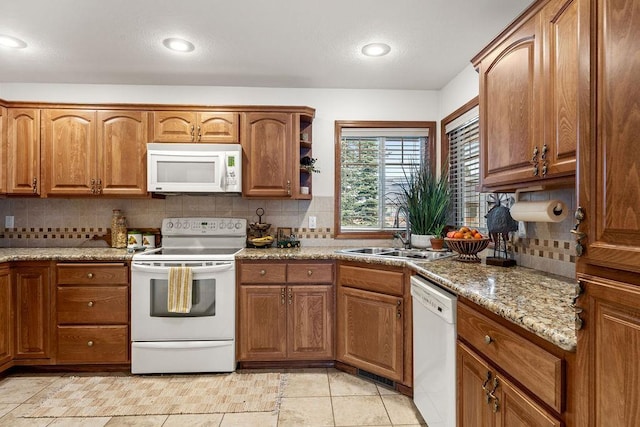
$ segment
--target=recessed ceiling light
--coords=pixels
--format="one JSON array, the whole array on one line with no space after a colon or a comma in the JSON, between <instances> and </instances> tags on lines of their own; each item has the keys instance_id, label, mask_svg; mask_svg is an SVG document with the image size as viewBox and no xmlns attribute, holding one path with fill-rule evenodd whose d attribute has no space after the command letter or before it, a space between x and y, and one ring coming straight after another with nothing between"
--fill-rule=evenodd
<instances>
[{"instance_id":1,"label":"recessed ceiling light","mask_svg":"<svg viewBox=\"0 0 640 427\"><path fill-rule=\"evenodd\" d=\"M391 49L389 45L382 43L372 43L365 45L362 49L362 53L367 56L372 56L374 57L383 56L389 53Z\"/></svg>"},{"instance_id":2,"label":"recessed ceiling light","mask_svg":"<svg viewBox=\"0 0 640 427\"><path fill-rule=\"evenodd\" d=\"M195 46L190 42L186 40L178 38L168 38L163 41L164 46L169 49L180 52L190 52L194 50Z\"/></svg>"},{"instance_id":3,"label":"recessed ceiling light","mask_svg":"<svg viewBox=\"0 0 640 427\"><path fill-rule=\"evenodd\" d=\"M0 46L11 48L20 49L25 48L27 47L27 43L20 39L11 36L5 35L0 35Z\"/></svg>"}]
</instances>

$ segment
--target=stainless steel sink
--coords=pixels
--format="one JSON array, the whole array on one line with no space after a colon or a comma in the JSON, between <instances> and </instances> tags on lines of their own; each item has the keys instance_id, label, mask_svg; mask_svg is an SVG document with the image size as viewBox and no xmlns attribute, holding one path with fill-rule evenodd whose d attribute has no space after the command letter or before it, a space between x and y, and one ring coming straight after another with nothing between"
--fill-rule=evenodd
<instances>
[{"instance_id":1,"label":"stainless steel sink","mask_svg":"<svg viewBox=\"0 0 640 427\"><path fill-rule=\"evenodd\" d=\"M337 252L356 256L401 259L408 259L424 261L431 261L451 256L455 254L450 251L439 251L410 249L403 249L379 247L366 247L362 248L351 248L339 250Z\"/></svg>"}]
</instances>

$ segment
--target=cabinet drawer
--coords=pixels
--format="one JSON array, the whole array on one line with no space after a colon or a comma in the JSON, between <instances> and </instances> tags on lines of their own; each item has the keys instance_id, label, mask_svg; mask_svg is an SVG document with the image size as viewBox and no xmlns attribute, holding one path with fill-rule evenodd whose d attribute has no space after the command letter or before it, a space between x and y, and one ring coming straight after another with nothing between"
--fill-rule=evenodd
<instances>
[{"instance_id":1,"label":"cabinet drawer","mask_svg":"<svg viewBox=\"0 0 640 427\"><path fill-rule=\"evenodd\" d=\"M558 412L562 411L562 387L563 381L562 360L519 335L471 308L463 304L457 303L457 327L459 336L477 349L496 365L523 385Z\"/></svg>"},{"instance_id":2,"label":"cabinet drawer","mask_svg":"<svg viewBox=\"0 0 640 427\"><path fill-rule=\"evenodd\" d=\"M322 264L313 264L289 263L287 269L287 281L290 283L333 283L333 264L328 263Z\"/></svg>"},{"instance_id":3,"label":"cabinet drawer","mask_svg":"<svg viewBox=\"0 0 640 427\"><path fill-rule=\"evenodd\" d=\"M110 323L128 323L128 288L124 286L104 287L83 287L59 286L57 290L57 324L87 324Z\"/></svg>"},{"instance_id":4,"label":"cabinet drawer","mask_svg":"<svg viewBox=\"0 0 640 427\"><path fill-rule=\"evenodd\" d=\"M67 284L72 285L112 284L128 284L128 268L126 264L104 264L98 263L94 264L88 263L80 264L57 264L57 283L63 285Z\"/></svg>"},{"instance_id":5,"label":"cabinet drawer","mask_svg":"<svg viewBox=\"0 0 640 427\"><path fill-rule=\"evenodd\" d=\"M240 272L240 283L285 283L286 279L286 269L287 265L284 263L261 263L257 264L242 264Z\"/></svg>"},{"instance_id":6,"label":"cabinet drawer","mask_svg":"<svg viewBox=\"0 0 640 427\"><path fill-rule=\"evenodd\" d=\"M370 267L365 268L341 265L339 271L339 285L387 294L401 296L403 295L404 281L404 275L402 272L374 269Z\"/></svg>"},{"instance_id":7,"label":"cabinet drawer","mask_svg":"<svg viewBox=\"0 0 640 427\"><path fill-rule=\"evenodd\" d=\"M57 358L58 363L127 363L129 358L128 326L95 326L91 327L69 326L59 326L57 332L58 347Z\"/></svg>"}]
</instances>

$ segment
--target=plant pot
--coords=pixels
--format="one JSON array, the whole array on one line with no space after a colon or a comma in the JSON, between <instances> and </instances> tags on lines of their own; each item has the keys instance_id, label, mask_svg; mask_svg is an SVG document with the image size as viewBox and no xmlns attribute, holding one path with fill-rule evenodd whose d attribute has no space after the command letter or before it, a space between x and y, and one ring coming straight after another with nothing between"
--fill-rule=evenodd
<instances>
[{"instance_id":1,"label":"plant pot","mask_svg":"<svg viewBox=\"0 0 640 427\"><path fill-rule=\"evenodd\" d=\"M443 238L431 238L430 240L431 244L431 248L435 250L443 250L444 240Z\"/></svg>"},{"instance_id":2,"label":"plant pot","mask_svg":"<svg viewBox=\"0 0 640 427\"><path fill-rule=\"evenodd\" d=\"M411 246L415 248L420 248L422 249L431 247L431 238L432 238L436 237L432 235L424 235L412 234L411 237Z\"/></svg>"}]
</instances>

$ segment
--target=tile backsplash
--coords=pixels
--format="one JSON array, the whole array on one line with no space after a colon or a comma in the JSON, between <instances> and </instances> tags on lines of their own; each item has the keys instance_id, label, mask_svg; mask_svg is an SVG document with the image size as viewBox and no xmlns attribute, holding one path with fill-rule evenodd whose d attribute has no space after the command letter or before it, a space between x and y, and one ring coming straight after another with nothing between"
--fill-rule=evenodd
<instances>
[{"instance_id":1,"label":"tile backsplash","mask_svg":"<svg viewBox=\"0 0 640 427\"><path fill-rule=\"evenodd\" d=\"M101 199L10 198L0 199L0 218L3 226L5 216L14 216L14 227L10 229L0 228L0 247L62 247L105 246L105 242L91 238L106 234L111 222L112 209L121 209L126 216L129 228L159 228L164 217L197 217L201 216L246 218L250 222L257 221L256 209L263 208L265 212L262 221L272 224L273 234L277 227L290 227L305 246L317 246L392 245L392 240L381 240L373 241L333 239L334 197L316 197L311 200L251 200L236 196L186 196L169 196L165 199ZM574 189L562 189L550 191L520 194L520 200L562 200L570 210L570 215L561 223L526 223L526 237L522 238L513 235L510 244L513 255L519 265L571 278L575 278L575 240L570 233L574 221L572 214L576 207ZM312 230L308 228L309 216L317 216L317 228Z\"/></svg>"},{"instance_id":2,"label":"tile backsplash","mask_svg":"<svg viewBox=\"0 0 640 427\"><path fill-rule=\"evenodd\" d=\"M316 197L312 200L297 201L291 200L250 200L235 196L169 196L165 199L92 199L16 198L0 199L0 217L3 226L5 216L14 216L14 227L9 229L2 228L0 234L0 247L57 247L100 246L106 243L90 239L95 235L104 235L110 227L113 209L121 209L126 217L129 228L159 228L164 217L229 217L246 218L250 223L259 220L255 210L262 207L265 212L261 221L272 224L273 233L279 227L291 227L302 239L332 239L331 229L333 222L333 197ZM309 230L308 217L312 215L317 217L317 228Z\"/></svg>"}]
</instances>

